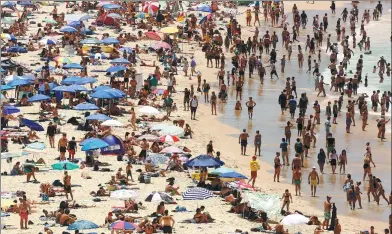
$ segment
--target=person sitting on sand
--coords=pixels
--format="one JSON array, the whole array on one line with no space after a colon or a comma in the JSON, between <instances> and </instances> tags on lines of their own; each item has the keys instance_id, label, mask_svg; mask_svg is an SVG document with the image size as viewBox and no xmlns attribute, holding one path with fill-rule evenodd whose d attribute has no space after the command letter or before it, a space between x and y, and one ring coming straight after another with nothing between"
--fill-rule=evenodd
<instances>
[{"instance_id":1,"label":"person sitting on sand","mask_svg":"<svg viewBox=\"0 0 392 234\"><path fill-rule=\"evenodd\" d=\"M101 187L96 191L98 192L93 191L89 194L93 196L95 197L96 196L101 197L106 196L110 196L110 192L106 191L103 187Z\"/></svg>"},{"instance_id":2,"label":"person sitting on sand","mask_svg":"<svg viewBox=\"0 0 392 234\"><path fill-rule=\"evenodd\" d=\"M75 220L75 219L70 216L70 211L69 209L65 209L63 214L60 215L59 224L63 226L68 226L76 221Z\"/></svg>"},{"instance_id":3,"label":"person sitting on sand","mask_svg":"<svg viewBox=\"0 0 392 234\"><path fill-rule=\"evenodd\" d=\"M16 163L13 167L13 168L10 173L10 175L23 175L24 173L21 169L20 162L16 162Z\"/></svg>"},{"instance_id":4,"label":"person sitting on sand","mask_svg":"<svg viewBox=\"0 0 392 234\"><path fill-rule=\"evenodd\" d=\"M105 219L105 225L111 226L109 225L111 224L116 221L115 220L113 217L113 213L111 212L110 211Z\"/></svg>"},{"instance_id":5,"label":"person sitting on sand","mask_svg":"<svg viewBox=\"0 0 392 234\"><path fill-rule=\"evenodd\" d=\"M33 141L37 140L41 139L40 138L35 131L32 131L28 133L28 139Z\"/></svg>"},{"instance_id":6,"label":"person sitting on sand","mask_svg":"<svg viewBox=\"0 0 392 234\"><path fill-rule=\"evenodd\" d=\"M165 204L164 202L160 202L160 203L157 207L156 214L158 215L162 215L163 217L165 209Z\"/></svg>"},{"instance_id":7,"label":"person sitting on sand","mask_svg":"<svg viewBox=\"0 0 392 234\"><path fill-rule=\"evenodd\" d=\"M126 199L124 202L125 208L124 212L137 212L138 210L138 204L133 201L134 200L129 199L128 202Z\"/></svg>"},{"instance_id":8,"label":"person sitting on sand","mask_svg":"<svg viewBox=\"0 0 392 234\"><path fill-rule=\"evenodd\" d=\"M147 160L145 164L145 171L148 172L159 172L159 174L163 177L167 176L165 174L165 170L157 169L154 168L151 163L151 160Z\"/></svg>"},{"instance_id":9,"label":"person sitting on sand","mask_svg":"<svg viewBox=\"0 0 392 234\"><path fill-rule=\"evenodd\" d=\"M174 181L170 181L168 185L166 186L165 191L167 193L169 193L173 195L180 195L179 191L178 193L179 187L174 187Z\"/></svg>"},{"instance_id":10,"label":"person sitting on sand","mask_svg":"<svg viewBox=\"0 0 392 234\"><path fill-rule=\"evenodd\" d=\"M201 213L201 209L199 208L197 208L196 211L196 213L193 218L196 223L208 223L208 219L206 215Z\"/></svg>"},{"instance_id":11,"label":"person sitting on sand","mask_svg":"<svg viewBox=\"0 0 392 234\"><path fill-rule=\"evenodd\" d=\"M24 171L26 175L26 182L29 183L32 176L34 178L34 182L37 182L37 180L35 176L35 172L40 170L39 169L38 167L31 167L30 165L26 166L26 164L24 167Z\"/></svg>"}]
</instances>

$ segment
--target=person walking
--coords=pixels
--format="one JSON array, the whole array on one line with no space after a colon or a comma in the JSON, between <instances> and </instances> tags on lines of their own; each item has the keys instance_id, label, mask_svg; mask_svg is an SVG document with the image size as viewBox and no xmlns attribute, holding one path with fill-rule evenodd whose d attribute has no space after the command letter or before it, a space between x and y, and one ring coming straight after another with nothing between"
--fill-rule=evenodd
<instances>
[{"instance_id":1,"label":"person walking","mask_svg":"<svg viewBox=\"0 0 392 234\"><path fill-rule=\"evenodd\" d=\"M198 105L198 101L196 95L194 95L190 102L191 112L191 120L196 120L196 118L195 117Z\"/></svg>"},{"instance_id":2,"label":"person walking","mask_svg":"<svg viewBox=\"0 0 392 234\"><path fill-rule=\"evenodd\" d=\"M251 181L252 182L252 186L253 188L257 177L257 171L261 169L260 168L259 164L257 160L257 156L252 156L252 160L250 161L250 165L251 177L248 182L248 185Z\"/></svg>"}]
</instances>

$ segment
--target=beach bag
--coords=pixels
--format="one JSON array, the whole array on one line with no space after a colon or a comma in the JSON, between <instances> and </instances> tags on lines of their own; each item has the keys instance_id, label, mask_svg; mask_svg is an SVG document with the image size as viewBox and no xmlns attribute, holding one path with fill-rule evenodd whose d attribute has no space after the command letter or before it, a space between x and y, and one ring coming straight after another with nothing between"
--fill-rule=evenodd
<instances>
[{"instance_id":1,"label":"beach bag","mask_svg":"<svg viewBox=\"0 0 392 234\"><path fill-rule=\"evenodd\" d=\"M186 207L182 206L177 206L176 208L175 206L175 211L178 212L186 212L187 211Z\"/></svg>"}]
</instances>

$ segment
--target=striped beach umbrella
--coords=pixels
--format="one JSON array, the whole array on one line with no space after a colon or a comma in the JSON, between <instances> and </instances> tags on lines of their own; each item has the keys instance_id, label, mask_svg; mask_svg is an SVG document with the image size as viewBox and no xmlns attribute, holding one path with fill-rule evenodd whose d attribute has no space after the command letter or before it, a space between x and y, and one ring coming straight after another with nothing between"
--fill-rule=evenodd
<instances>
[{"instance_id":1,"label":"striped beach umbrella","mask_svg":"<svg viewBox=\"0 0 392 234\"><path fill-rule=\"evenodd\" d=\"M182 195L184 200L204 200L212 197L213 195L213 193L209 190L208 190L204 188L197 187L193 188L190 188L185 191Z\"/></svg>"},{"instance_id":2,"label":"striped beach umbrella","mask_svg":"<svg viewBox=\"0 0 392 234\"><path fill-rule=\"evenodd\" d=\"M155 202L157 203L164 202L168 204L172 204L174 201L172 197L167 193L163 192L157 192L153 191L155 192L150 193L145 200L147 202Z\"/></svg>"},{"instance_id":3,"label":"striped beach umbrella","mask_svg":"<svg viewBox=\"0 0 392 234\"><path fill-rule=\"evenodd\" d=\"M165 135L161 137L160 136L160 141L163 142L176 142L180 141L179 137L170 135Z\"/></svg>"}]
</instances>

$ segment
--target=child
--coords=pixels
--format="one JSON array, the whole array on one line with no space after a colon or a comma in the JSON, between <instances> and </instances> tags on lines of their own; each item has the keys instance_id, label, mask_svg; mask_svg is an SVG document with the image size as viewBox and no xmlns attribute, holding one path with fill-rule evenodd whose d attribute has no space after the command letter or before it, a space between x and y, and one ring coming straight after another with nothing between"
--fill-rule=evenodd
<instances>
[{"instance_id":1,"label":"child","mask_svg":"<svg viewBox=\"0 0 392 234\"><path fill-rule=\"evenodd\" d=\"M377 73L376 72L377 69L375 65L373 68L373 73Z\"/></svg>"}]
</instances>

